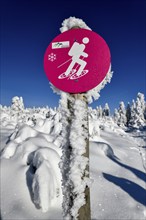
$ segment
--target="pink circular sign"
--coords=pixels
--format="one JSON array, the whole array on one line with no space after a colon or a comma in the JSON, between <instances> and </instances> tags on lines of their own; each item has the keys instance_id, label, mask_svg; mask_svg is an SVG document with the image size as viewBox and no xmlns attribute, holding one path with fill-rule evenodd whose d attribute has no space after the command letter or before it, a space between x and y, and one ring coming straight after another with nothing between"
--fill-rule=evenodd
<instances>
[{"instance_id":1,"label":"pink circular sign","mask_svg":"<svg viewBox=\"0 0 146 220\"><path fill-rule=\"evenodd\" d=\"M48 78L53 85L59 89L66 92L71 93L80 93L85 92L92 89L98 85L105 77L108 72L110 65L110 52L108 47L106 43L103 38L96 33L92 31L84 29L73 29L63 33L59 35L51 42L46 50L44 58L44 69Z\"/></svg>"}]
</instances>

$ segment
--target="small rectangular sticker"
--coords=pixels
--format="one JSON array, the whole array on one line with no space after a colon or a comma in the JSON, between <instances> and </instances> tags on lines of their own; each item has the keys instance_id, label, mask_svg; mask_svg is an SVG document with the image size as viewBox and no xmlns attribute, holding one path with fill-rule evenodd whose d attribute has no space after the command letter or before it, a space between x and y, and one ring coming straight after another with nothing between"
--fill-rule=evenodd
<instances>
[{"instance_id":1,"label":"small rectangular sticker","mask_svg":"<svg viewBox=\"0 0 146 220\"><path fill-rule=\"evenodd\" d=\"M53 42L52 45L52 49L66 48L68 48L70 46L70 42L69 41L65 41L63 42Z\"/></svg>"}]
</instances>

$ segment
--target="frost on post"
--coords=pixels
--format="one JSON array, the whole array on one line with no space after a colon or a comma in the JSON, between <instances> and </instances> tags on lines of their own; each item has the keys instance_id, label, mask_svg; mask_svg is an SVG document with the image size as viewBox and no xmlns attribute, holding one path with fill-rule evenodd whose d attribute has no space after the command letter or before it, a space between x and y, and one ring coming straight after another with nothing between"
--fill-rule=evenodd
<instances>
[{"instance_id":1,"label":"frost on post","mask_svg":"<svg viewBox=\"0 0 146 220\"><path fill-rule=\"evenodd\" d=\"M87 118L84 117L87 115L87 111L86 104L84 101L76 99L75 101L73 109L74 109L74 114L72 122L69 140L70 140L70 144L72 147L72 152L70 160L70 173L69 177L72 190L72 196L74 201L71 210L71 215L75 218L73 219L77 219L79 210L85 203L85 194L84 194L86 186L88 186L90 181L88 177L88 173L85 173L86 165L87 167L89 162L87 157L83 156L86 152L86 142L88 139L88 132L87 127L88 129L88 124Z\"/></svg>"},{"instance_id":2,"label":"frost on post","mask_svg":"<svg viewBox=\"0 0 146 220\"><path fill-rule=\"evenodd\" d=\"M70 158L69 139L69 128L70 130L69 124L70 116L70 112L68 108L68 94L67 94L63 92L61 94L61 98L60 102L59 111L61 112L62 116L61 123L62 121L62 127L61 138L60 143L61 141L62 155L60 165L61 172L62 174L62 184L63 202L62 206L63 208L63 216L66 217L67 217L68 210L70 206L70 193L69 174L69 170Z\"/></svg>"},{"instance_id":3,"label":"frost on post","mask_svg":"<svg viewBox=\"0 0 146 220\"><path fill-rule=\"evenodd\" d=\"M62 174L63 200L63 216L67 219L77 219L79 210L85 203L85 189L87 185L88 187L90 182L88 176L90 175L87 173L85 173L85 169L89 162L87 157L83 155L86 153L86 148L88 136L88 124L87 118L85 119L87 115L87 109L86 102L79 99L76 99L72 96L59 90L52 85L51 86L54 92L61 95L60 108L62 115L62 159L60 165L61 170ZM103 81L97 86L89 91L85 94L87 102L92 104L93 99L97 99L100 97L99 93L102 88L110 81L112 77L111 66L110 67L107 74ZM60 29L61 33L62 32L69 30L76 27L91 30L85 23L82 19L80 19L73 17L69 18L64 20Z\"/></svg>"},{"instance_id":4,"label":"frost on post","mask_svg":"<svg viewBox=\"0 0 146 220\"><path fill-rule=\"evenodd\" d=\"M70 102L72 105L72 112L73 110L72 119L68 107L68 95L62 92L62 96L60 102L60 109L62 113L62 135L61 133L63 143L62 146L62 156L60 166L62 174L63 197L63 214L66 219L71 219L69 218L77 219L79 208L85 204L85 197L84 192L86 187L90 181L88 177L88 173L85 173L85 169L89 162L87 157L83 156L86 151L86 142L88 139L88 133L87 126L88 128L87 122L88 124L87 117L85 120L85 116L87 116L87 112L86 103L81 100L76 100L70 96ZM71 127L70 125L71 122Z\"/></svg>"}]
</instances>

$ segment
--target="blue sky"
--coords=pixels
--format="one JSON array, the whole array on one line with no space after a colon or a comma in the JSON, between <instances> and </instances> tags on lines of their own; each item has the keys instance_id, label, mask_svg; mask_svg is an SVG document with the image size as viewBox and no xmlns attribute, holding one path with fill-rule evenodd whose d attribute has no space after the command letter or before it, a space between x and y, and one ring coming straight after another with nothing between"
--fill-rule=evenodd
<instances>
[{"instance_id":1,"label":"blue sky","mask_svg":"<svg viewBox=\"0 0 146 220\"><path fill-rule=\"evenodd\" d=\"M65 0L61 1L41 0L2 0L1 3L1 52L1 105L10 105L13 96L22 96L26 107L37 106L58 106L59 96L53 93L51 89L43 67L43 60L45 51L50 42L60 33L59 29L63 20L71 16L83 19L90 28L102 36L107 43L111 51L112 69L114 73L111 83L106 86L101 92L101 96L99 100L95 101L91 106L103 105L107 102L112 110L118 106L120 101L128 102L135 98L138 92L145 93L145 77L146 71L145 67L146 57L146 37L145 26L146 0L92 0L88 1L82 0L77 0L71 1Z\"/></svg>"}]
</instances>

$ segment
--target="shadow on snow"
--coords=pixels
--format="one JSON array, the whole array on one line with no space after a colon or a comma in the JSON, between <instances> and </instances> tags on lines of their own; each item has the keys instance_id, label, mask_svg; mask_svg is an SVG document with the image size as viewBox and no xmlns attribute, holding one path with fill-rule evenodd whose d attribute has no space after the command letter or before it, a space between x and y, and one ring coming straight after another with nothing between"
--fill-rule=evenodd
<instances>
[{"instance_id":1,"label":"shadow on snow","mask_svg":"<svg viewBox=\"0 0 146 220\"><path fill-rule=\"evenodd\" d=\"M122 167L129 170L130 171L140 179L144 181L145 183L146 179L146 174L143 172L137 169L130 166L124 164L120 162L114 158L111 158L112 162L113 161Z\"/></svg>"},{"instance_id":2,"label":"shadow on snow","mask_svg":"<svg viewBox=\"0 0 146 220\"><path fill-rule=\"evenodd\" d=\"M132 198L143 205L146 205L146 193L145 189L142 188L142 187L135 183L127 179L119 177L114 176L109 174L103 173L103 177L110 182L111 182L118 186L123 190L129 194Z\"/></svg>"},{"instance_id":3,"label":"shadow on snow","mask_svg":"<svg viewBox=\"0 0 146 220\"><path fill-rule=\"evenodd\" d=\"M115 155L113 150L111 146L109 144L102 142L94 142L100 145L98 146L103 145L102 149L107 157L120 166L130 171L136 176L140 179L145 182L146 180L146 173L143 172L135 168L128 165L124 164L121 162L120 162L119 158Z\"/></svg>"}]
</instances>

